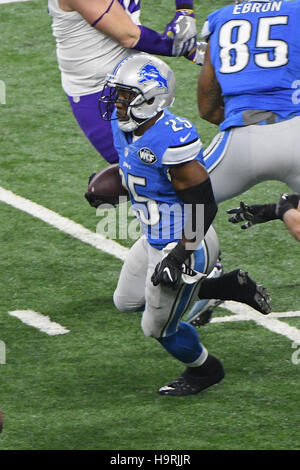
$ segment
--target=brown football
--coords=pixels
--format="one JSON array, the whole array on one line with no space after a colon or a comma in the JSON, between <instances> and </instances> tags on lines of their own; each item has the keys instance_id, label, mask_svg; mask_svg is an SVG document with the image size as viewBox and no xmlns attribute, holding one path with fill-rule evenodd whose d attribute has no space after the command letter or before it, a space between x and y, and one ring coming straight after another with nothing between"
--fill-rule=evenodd
<instances>
[{"instance_id":1,"label":"brown football","mask_svg":"<svg viewBox=\"0 0 300 470\"><path fill-rule=\"evenodd\" d=\"M88 192L98 197L104 201L111 204L119 204L119 196L128 196L127 190L123 187L118 164L112 164L95 174L91 180L88 186Z\"/></svg>"}]
</instances>

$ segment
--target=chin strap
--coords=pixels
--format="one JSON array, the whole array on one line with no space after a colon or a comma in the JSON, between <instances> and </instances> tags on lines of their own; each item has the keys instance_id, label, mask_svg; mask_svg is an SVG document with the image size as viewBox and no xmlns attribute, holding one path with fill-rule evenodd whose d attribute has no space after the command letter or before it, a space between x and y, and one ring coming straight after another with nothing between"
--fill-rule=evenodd
<instances>
[{"instance_id":1,"label":"chin strap","mask_svg":"<svg viewBox=\"0 0 300 470\"><path fill-rule=\"evenodd\" d=\"M150 116L150 117L145 119L137 118L133 115L132 111L129 106L127 116L128 114L129 120L127 121L119 121L119 127L122 131L127 132L131 132L135 130L140 126L152 118L154 116Z\"/></svg>"}]
</instances>

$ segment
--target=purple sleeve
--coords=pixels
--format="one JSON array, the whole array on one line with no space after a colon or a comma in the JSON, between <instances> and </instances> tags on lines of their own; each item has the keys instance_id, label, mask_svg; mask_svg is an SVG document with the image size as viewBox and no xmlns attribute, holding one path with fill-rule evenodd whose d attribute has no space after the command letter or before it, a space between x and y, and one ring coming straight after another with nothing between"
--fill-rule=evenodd
<instances>
[{"instance_id":1,"label":"purple sleeve","mask_svg":"<svg viewBox=\"0 0 300 470\"><path fill-rule=\"evenodd\" d=\"M141 31L141 35L139 40L137 44L133 48L133 49L145 52L152 54L156 54L164 56L172 56L172 50L174 39L169 37L165 37L157 32L146 27L141 25L138 25Z\"/></svg>"},{"instance_id":2,"label":"purple sleeve","mask_svg":"<svg viewBox=\"0 0 300 470\"><path fill-rule=\"evenodd\" d=\"M177 10L188 9L193 9L193 0L176 0L176 8Z\"/></svg>"}]
</instances>

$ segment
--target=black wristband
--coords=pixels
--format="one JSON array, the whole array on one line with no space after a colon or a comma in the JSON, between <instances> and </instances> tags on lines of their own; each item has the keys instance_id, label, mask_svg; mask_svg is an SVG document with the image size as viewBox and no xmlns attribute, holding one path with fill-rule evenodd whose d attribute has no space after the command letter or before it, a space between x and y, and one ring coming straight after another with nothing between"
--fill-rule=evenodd
<instances>
[{"instance_id":1,"label":"black wristband","mask_svg":"<svg viewBox=\"0 0 300 470\"><path fill-rule=\"evenodd\" d=\"M283 204L279 205L276 211L279 219L283 220L284 215L287 211L291 209L295 209L294 205L291 202L287 201Z\"/></svg>"},{"instance_id":2,"label":"black wristband","mask_svg":"<svg viewBox=\"0 0 300 470\"><path fill-rule=\"evenodd\" d=\"M293 209L297 209L299 202L300 198L299 194L295 193L293 194L289 194L283 193L280 197L276 205L276 213L278 217L279 218L283 220L284 215L288 210Z\"/></svg>"}]
</instances>

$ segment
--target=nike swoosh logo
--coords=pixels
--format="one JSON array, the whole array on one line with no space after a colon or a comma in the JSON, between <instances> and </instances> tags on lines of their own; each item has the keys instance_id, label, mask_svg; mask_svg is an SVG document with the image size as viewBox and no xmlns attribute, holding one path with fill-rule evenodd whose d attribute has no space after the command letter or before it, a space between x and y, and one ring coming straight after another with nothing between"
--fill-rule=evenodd
<instances>
[{"instance_id":1,"label":"nike swoosh logo","mask_svg":"<svg viewBox=\"0 0 300 470\"><path fill-rule=\"evenodd\" d=\"M185 142L190 135L192 133L190 133L184 137L180 137L180 142L183 142L181 143Z\"/></svg>"},{"instance_id":2,"label":"nike swoosh logo","mask_svg":"<svg viewBox=\"0 0 300 470\"><path fill-rule=\"evenodd\" d=\"M168 267L165 267L164 270L164 272L166 272L171 282L173 282L173 280L172 276Z\"/></svg>"}]
</instances>

